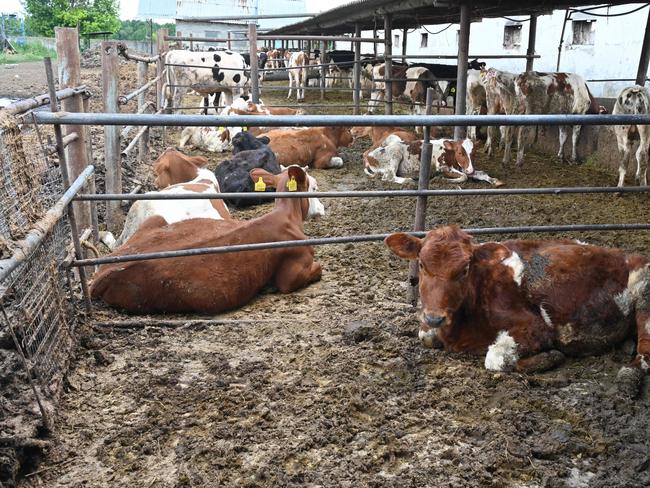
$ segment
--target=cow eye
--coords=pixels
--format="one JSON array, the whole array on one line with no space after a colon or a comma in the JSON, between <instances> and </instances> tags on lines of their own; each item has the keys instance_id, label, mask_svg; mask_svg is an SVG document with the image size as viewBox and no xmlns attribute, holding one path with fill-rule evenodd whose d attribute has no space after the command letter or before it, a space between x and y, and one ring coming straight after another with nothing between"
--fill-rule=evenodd
<instances>
[{"instance_id":1,"label":"cow eye","mask_svg":"<svg viewBox=\"0 0 650 488\"><path fill-rule=\"evenodd\" d=\"M424 270L424 266L422 262L420 260L419 264L419 268L422 272Z\"/></svg>"}]
</instances>

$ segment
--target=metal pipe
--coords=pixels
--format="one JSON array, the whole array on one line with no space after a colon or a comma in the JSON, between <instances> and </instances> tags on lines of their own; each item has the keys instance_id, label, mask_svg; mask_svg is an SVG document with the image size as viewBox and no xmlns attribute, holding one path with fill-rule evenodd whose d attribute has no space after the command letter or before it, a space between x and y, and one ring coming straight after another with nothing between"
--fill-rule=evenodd
<instances>
[{"instance_id":1,"label":"metal pipe","mask_svg":"<svg viewBox=\"0 0 650 488\"><path fill-rule=\"evenodd\" d=\"M320 77L321 75L320 84L320 99L324 101L325 95L325 88L326 86L325 79L327 67L328 66L325 62L326 44L326 40L321 40L320 46L321 50L320 55L320 65L321 63L320 72L321 70ZM303 86L303 89L307 88L308 89L312 87Z\"/></svg>"},{"instance_id":2,"label":"metal pipe","mask_svg":"<svg viewBox=\"0 0 650 488\"><path fill-rule=\"evenodd\" d=\"M464 115L466 111L467 73L470 33L471 23L470 10L471 4L468 0L461 3L460 8L460 24L458 54L457 78L455 102L455 114L460 115ZM460 140L465 138L467 131L467 126L459 125L454 127L454 139Z\"/></svg>"},{"instance_id":3,"label":"metal pipe","mask_svg":"<svg viewBox=\"0 0 650 488\"><path fill-rule=\"evenodd\" d=\"M328 36L322 35L318 36L300 35L260 35L257 40L313 40L325 42L326 41L362 42L367 43L381 43L384 41L370 38L335 36ZM188 41L190 40L204 42L227 42L228 38L201 37L177 36L165 36L164 41Z\"/></svg>"},{"instance_id":4,"label":"metal pipe","mask_svg":"<svg viewBox=\"0 0 650 488\"><path fill-rule=\"evenodd\" d=\"M286 66L276 69L274 68L258 69L258 72L275 72L296 69L306 69L319 68L324 66L328 68L329 63L322 63L317 64L312 64L305 66L290 67ZM212 69L212 66L171 63L165 63L165 66L207 69ZM384 61L383 59L369 58L358 60L358 62L362 64L377 61ZM220 70L241 71L241 68L236 68L220 67ZM346 61L344 64L350 66L357 63L357 61ZM167 85L170 86L183 86L188 87L192 85Z\"/></svg>"},{"instance_id":5,"label":"metal pipe","mask_svg":"<svg viewBox=\"0 0 650 488\"><path fill-rule=\"evenodd\" d=\"M50 103L50 94L43 94L33 97L19 100L8 105L4 109L5 112L14 116L27 111ZM74 88L67 88L56 91L56 96L59 101L78 95L87 93L87 88L85 84Z\"/></svg>"},{"instance_id":6,"label":"metal pipe","mask_svg":"<svg viewBox=\"0 0 650 488\"><path fill-rule=\"evenodd\" d=\"M535 53L536 36L537 28L537 15L533 13L530 17L529 32L527 55L528 56L526 64L526 72L533 71L534 59L533 57Z\"/></svg>"},{"instance_id":7,"label":"metal pipe","mask_svg":"<svg viewBox=\"0 0 650 488\"><path fill-rule=\"evenodd\" d=\"M134 137L123 151L121 151L121 157L127 157L128 155L133 149L144 134L149 130L149 126L143 126Z\"/></svg>"},{"instance_id":8,"label":"metal pipe","mask_svg":"<svg viewBox=\"0 0 650 488\"><path fill-rule=\"evenodd\" d=\"M650 9L648 15L644 37L636 79L636 84L639 85L644 86L647 79L648 68L650 61Z\"/></svg>"},{"instance_id":9,"label":"metal pipe","mask_svg":"<svg viewBox=\"0 0 650 488\"><path fill-rule=\"evenodd\" d=\"M255 192L215 193L190 193L186 194L152 193L139 195L121 194L83 194L76 196L74 200L85 201L132 200L187 200L210 199L264 199L271 200L277 198L370 198L374 197L391 198L436 197L463 196L492 196L515 195L549 195L627 193L641 193L650 192L650 186L633 186L631 187L561 187L539 188L507 188L435 190L393 190L371 191L305 192L291 192L259 193Z\"/></svg>"},{"instance_id":10,"label":"metal pipe","mask_svg":"<svg viewBox=\"0 0 650 488\"><path fill-rule=\"evenodd\" d=\"M0 260L0 283L4 281L18 266L26 261L29 257L41 244L45 238L56 224L62 217L67 206L73 201L73 197L77 194L86 183L88 179L94 172L94 166L91 165L86 168L60 198L32 228L21 240L16 242L16 249L11 257L4 260Z\"/></svg>"},{"instance_id":11,"label":"metal pipe","mask_svg":"<svg viewBox=\"0 0 650 488\"><path fill-rule=\"evenodd\" d=\"M144 113L145 110L150 109L155 111L155 104L152 102L146 102L145 104L138 109L137 114ZM133 126L125 126L122 130L120 134L120 138L125 139L133 128L135 127ZM194 107L198 109L202 109L204 107Z\"/></svg>"},{"instance_id":12,"label":"metal pipe","mask_svg":"<svg viewBox=\"0 0 650 488\"><path fill-rule=\"evenodd\" d=\"M67 146L71 143L79 139L79 134L75 132L68 134L62 138L62 143L64 148L65 147ZM48 145L47 150L48 150L48 154L52 155L57 153L57 146L55 145Z\"/></svg>"},{"instance_id":13,"label":"metal pipe","mask_svg":"<svg viewBox=\"0 0 650 488\"><path fill-rule=\"evenodd\" d=\"M259 66L258 66L257 43L257 27L255 22L251 22L248 26L249 47L250 65L250 72L251 94L253 103L259 103L259 77L258 72Z\"/></svg>"},{"instance_id":14,"label":"metal pipe","mask_svg":"<svg viewBox=\"0 0 650 488\"><path fill-rule=\"evenodd\" d=\"M234 16L209 16L201 17L203 16L191 17L177 17L176 20L187 21L214 22L232 20L246 20L269 19L285 19L298 18L313 17L319 14L309 13L296 13L294 14L269 14Z\"/></svg>"},{"instance_id":15,"label":"metal pipe","mask_svg":"<svg viewBox=\"0 0 650 488\"><path fill-rule=\"evenodd\" d=\"M152 85L156 84L158 80L163 76L160 75L134 91L126 95L120 96L118 98L118 103L121 105L127 104L130 101L136 97L141 93L149 89Z\"/></svg>"},{"instance_id":16,"label":"metal pipe","mask_svg":"<svg viewBox=\"0 0 650 488\"><path fill-rule=\"evenodd\" d=\"M393 113L392 106L392 84L391 80L393 76L392 65L392 15L386 13L384 16L384 55L385 59L384 72L384 86L385 94L384 92L385 104L385 114L390 115Z\"/></svg>"},{"instance_id":17,"label":"metal pipe","mask_svg":"<svg viewBox=\"0 0 650 488\"><path fill-rule=\"evenodd\" d=\"M112 256L74 261L70 266L75 267L138 261L184 257L235 252L255 251L267 249L279 249L293 247L298 247L382 241L391 234L385 233L383 234L355 235L350 236L269 242L179 250L147 253L132 255ZM531 233L561 232L606 231L619 231L650 230L650 223L635 223L631 224L579 224L540 226L498 227L486 228L475 228L463 229L467 234L476 235L510 234ZM416 237L424 237L427 232L419 231L408 232Z\"/></svg>"},{"instance_id":18,"label":"metal pipe","mask_svg":"<svg viewBox=\"0 0 650 488\"><path fill-rule=\"evenodd\" d=\"M536 55L532 56L526 55L468 55L469 58L474 59L526 59L530 57L536 59L541 58L541 55ZM391 55L390 57L394 59L397 58L404 58L408 59L410 58L433 59L457 59L458 55L425 55L414 54L410 55Z\"/></svg>"},{"instance_id":19,"label":"metal pipe","mask_svg":"<svg viewBox=\"0 0 650 488\"><path fill-rule=\"evenodd\" d=\"M354 54L353 77L352 75L354 89L353 96L353 109L354 107L353 115L360 115L360 108L361 76L361 66L360 68L361 46L360 42L359 43L354 44ZM361 28L358 22L355 25L354 37L360 37L361 33Z\"/></svg>"},{"instance_id":20,"label":"metal pipe","mask_svg":"<svg viewBox=\"0 0 650 488\"><path fill-rule=\"evenodd\" d=\"M590 82L633 82L638 81L635 79L631 79L633 78L626 79L619 78L615 79L589 79L585 81ZM649 78L646 78L645 82L646 81L650 80Z\"/></svg>"},{"instance_id":21,"label":"metal pipe","mask_svg":"<svg viewBox=\"0 0 650 488\"><path fill-rule=\"evenodd\" d=\"M566 9L561 34L561 36L558 47L558 51L556 67L556 71L560 71L560 65L562 48L564 41L564 37L566 29L566 24L570 17L570 9Z\"/></svg>"},{"instance_id":22,"label":"metal pipe","mask_svg":"<svg viewBox=\"0 0 650 488\"><path fill-rule=\"evenodd\" d=\"M128 46L123 43L118 43L117 48L120 55L126 59L129 60L146 63L153 63L157 62L160 58L160 54L153 56L148 56L150 57L143 56L136 54L130 54L128 51Z\"/></svg>"},{"instance_id":23,"label":"metal pipe","mask_svg":"<svg viewBox=\"0 0 650 488\"><path fill-rule=\"evenodd\" d=\"M575 115L550 114L528 115L437 115L425 116L403 115L378 115L370 117L359 115L333 115L325 117L317 115L283 116L214 116L206 117L202 115L168 114L87 113L47 112L34 112L34 117L39 124L124 125L175 126L259 126L263 127L270 126L278 127L287 126L421 126L454 126L458 125L495 126L506 125L513 126L524 125L528 126L543 125L650 125L650 114L632 115L595 114Z\"/></svg>"}]
</instances>

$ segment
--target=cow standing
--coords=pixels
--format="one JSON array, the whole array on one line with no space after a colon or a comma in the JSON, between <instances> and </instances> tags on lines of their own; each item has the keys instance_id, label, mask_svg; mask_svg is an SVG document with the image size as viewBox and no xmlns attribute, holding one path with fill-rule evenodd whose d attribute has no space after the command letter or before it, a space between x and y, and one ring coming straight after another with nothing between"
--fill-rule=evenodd
<instances>
[{"instance_id":1,"label":"cow standing","mask_svg":"<svg viewBox=\"0 0 650 488\"><path fill-rule=\"evenodd\" d=\"M516 75L508 72L497 70L493 68L480 71L480 76L486 95L487 115L493 115L498 114L513 115L518 113L520 109L520 100L516 91L516 87L515 83ZM510 160L514 129L512 126L503 126L500 128L501 138L501 143L504 147L503 165L506 165ZM495 135L493 126L487 127L487 139L485 145L485 150L489 156L492 156L494 150L493 143Z\"/></svg>"},{"instance_id":2,"label":"cow standing","mask_svg":"<svg viewBox=\"0 0 650 488\"><path fill-rule=\"evenodd\" d=\"M543 371L558 366L567 356L581 356L601 353L629 337L637 338L637 354L633 361L618 372L619 391L631 396L638 394L643 376L648 373L650 365L650 271L646 257L567 240L515 240L474 245L470 236L455 226L444 226L430 231L423 240L404 233L392 234L384 241L397 256L411 260L419 259L419 287L422 305L419 336L427 346L441 343L448 351L485 354L485 368L491 370L529 372Z\"/></svg>"},{"instance_id":3,"label":"cow standing","mask_svg":"<svg viewBox=\"0 0 650 488\"><path fill-rule=\"evenodd\" d=\"M372 114L377 106L384 100L385 94L385 62L373 67L372 71L373 83L373 88L368 105L368 113ZM403 94L406 87L406 72L409 67L405 64L392 63L392 70L391 79L396 80L391 82L391 91L393 99L396 99Z\"/></svg>"},{"instance_id":4,"label":"cow standing","mask_svg":"<svg viewBox=\"0 0 650 488\"><path fill-rule=\"evenodd\" d=\"M650 125L621 125L614 127L619 151L624 155L619 164L619 177L618 186L623 187L628 164L631 157L633 144L635 139L639 139L639 145L636 153L637 167L635 178L638 185L647 185L648 152L650 147ZM612 114L630 115L643 114L650 114L650 91L639 85L623 89L617 98Z\"/></svg>"},{"instance_id":5,"label":"cow standing","mask_svg":"<svg viewBox=\"0 0 650 488\"><path fill-rule=\"evenodd\" d=\"M573 114L577 115L606 113L603 107L598 106L583 78L576 74L559 72L553 73L542 73L533 71L520 74L515 78L515 89L521 105L520 113L531 114ZM529 132L529 127L523 126L518 129L518 141L517 166L521 166L523 162L525 149ZM557 157L564 160L564 145L568 136L568 126L559 126L559 149ZM582 126L577 125L573 127L571 161L577 161L577 144Z\"/></svg>"},{"instance_id":6,"label":"cow standing","mask_svg":"<svg viewBox=\"0 0 650 488\"><path fill-rule=\"evenodd\" d=\"M294 86L296 87L296 100L299 102L305 100L305 92L304 88L307 80L307 67L309 64L309 59L306 53L302 51L288 53L288 62L289 90L287 99L291 98L292 91Z\"/></svg>"}]
</instances>

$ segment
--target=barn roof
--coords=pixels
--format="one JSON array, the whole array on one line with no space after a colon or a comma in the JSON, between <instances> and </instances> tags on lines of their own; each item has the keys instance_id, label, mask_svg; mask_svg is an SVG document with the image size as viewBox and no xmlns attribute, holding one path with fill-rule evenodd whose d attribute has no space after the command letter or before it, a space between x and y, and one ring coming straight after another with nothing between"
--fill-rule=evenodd
<instances>
[{"instance_id":1,"label":"barn roof","mask_svg":"<svg viewBox=\"0 0 650 488\"><path fill-rule=\"evenodd\" d=\"M354 24L358 22L362 30L383 29L383 14L390 13L393 19L392 26L396 29L450 23L460 23L460 0L358 0L324 12L315 17L270 31L269 34L340 34L354 32ZM473 22L485 18L492 18L504 16L551 14L553 10L574 7L594 6L594 0L474 0L471 6L471 17ZM609 5L624 5L632 2L609 0Z\"/></svg>"}]
</instances>

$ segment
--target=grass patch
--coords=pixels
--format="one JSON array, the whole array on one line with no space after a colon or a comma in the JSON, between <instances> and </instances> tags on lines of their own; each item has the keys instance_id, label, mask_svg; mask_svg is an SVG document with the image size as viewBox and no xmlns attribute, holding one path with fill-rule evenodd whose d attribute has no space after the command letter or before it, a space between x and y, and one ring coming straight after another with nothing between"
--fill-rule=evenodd
<instances>
[{"instance_id":1,"label":"grass patch","mask_svg":"<svg viewBox=\"0 0 650 488\"><path fill-rule=\"evenodd\" d=\"M6 52L0 53L0 64L9 64L33 61L39 61L46 57L56 58L56 51L48 48L39 43L27 43L21 46L15 45L17 53L15 54L10 54Z\"/></svg>"}]
</instances>

